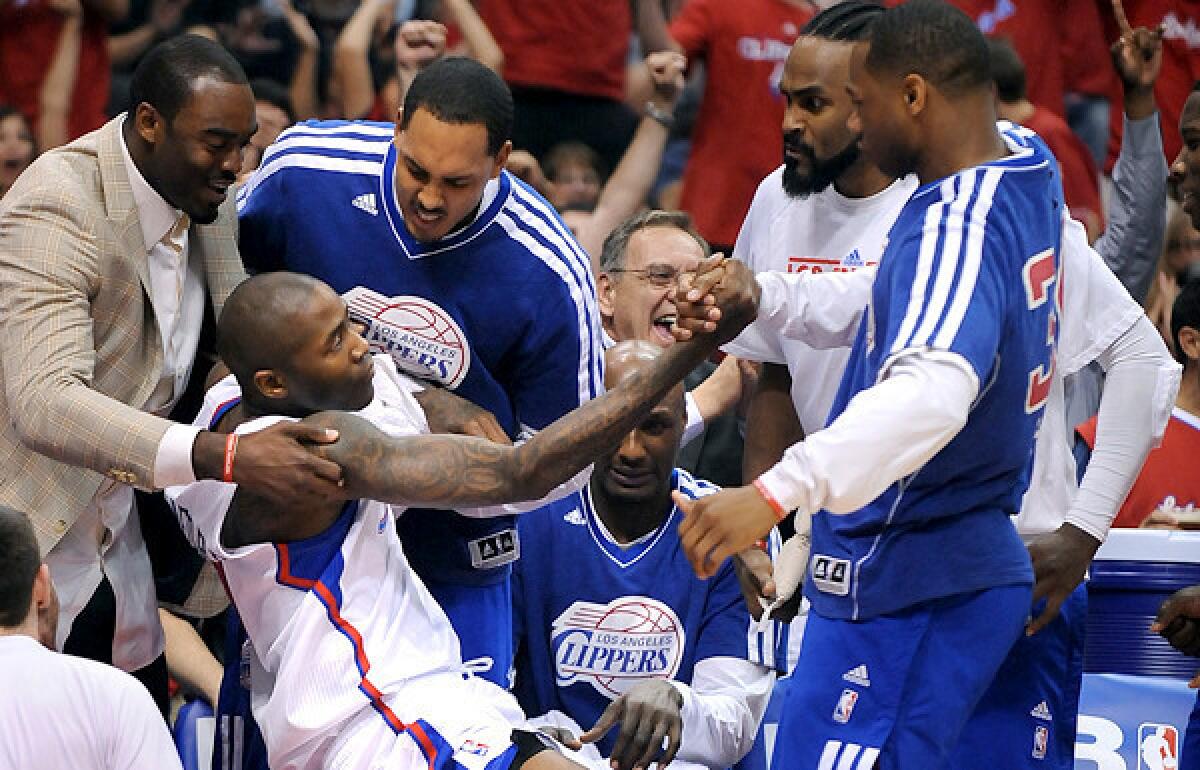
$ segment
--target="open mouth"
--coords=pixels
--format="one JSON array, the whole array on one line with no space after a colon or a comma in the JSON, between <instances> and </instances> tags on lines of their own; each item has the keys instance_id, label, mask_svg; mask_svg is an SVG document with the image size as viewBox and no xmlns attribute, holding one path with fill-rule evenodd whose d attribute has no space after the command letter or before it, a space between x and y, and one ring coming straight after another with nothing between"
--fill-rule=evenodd
<instances>
[{"instance_id":1,"label":"open mouth","mask_svg":"<svg viewBox=\"0 0 1200 770\"><path fill-rule=\"evenodd\" d=\"M652 327L655 337L665 344L672 344L675 340L671 330L677 319L677 314L671 314L665 314L654 319L652 323Z\"/></svg>"}]
</instances>

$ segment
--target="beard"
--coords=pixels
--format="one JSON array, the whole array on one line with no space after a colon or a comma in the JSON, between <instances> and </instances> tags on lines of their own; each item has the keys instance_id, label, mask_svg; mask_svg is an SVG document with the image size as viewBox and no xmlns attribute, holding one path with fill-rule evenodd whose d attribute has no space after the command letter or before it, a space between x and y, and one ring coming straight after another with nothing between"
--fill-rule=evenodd
<instances>
[{"instance_id":1,"label":"beard","mask_svg":"<svg viewBox=\"0 0 1200 770\"><path fill-rule=\"evenodd\" d=\"M785 193L792 198L803 198L815 193L822 192L858 160L860 153L857 140L853 140L841 151L826 159L817 159L812 149L797 138L784 134L784 168L782 182ZM789 150L803 154L808 160L809 171L805 174L801 171L797 162L787 154Z\"/></svg>"}]
</instances>

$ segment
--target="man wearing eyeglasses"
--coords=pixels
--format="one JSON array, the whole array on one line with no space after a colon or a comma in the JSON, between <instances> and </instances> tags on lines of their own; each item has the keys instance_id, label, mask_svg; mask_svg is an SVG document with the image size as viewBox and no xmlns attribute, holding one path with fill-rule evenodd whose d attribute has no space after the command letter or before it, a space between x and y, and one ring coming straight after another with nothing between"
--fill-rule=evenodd
<instances>
[{"instance_id":1,"label":"man wearing eyeglasses","mask_svg":"<svg viewBox=\"0 0 1200 770\"><path fill-rule=\"evenodd\" d=\"M649 210L627 219L606 237L601 254L597 282L598 303L606 348L619 341L642 340L664 348L676 342L670 331L676 315L673 299L680 273L695 270L710 248L694 227L688 214L678 211ZM685 378L687 422L678 464L701 477L722 486L739 484L743 441L736 416L728 413L741 397L744 377L750 376L748 370L734 358L728 356L719 366L708 361Z\"/></svg>"}]
</instances>

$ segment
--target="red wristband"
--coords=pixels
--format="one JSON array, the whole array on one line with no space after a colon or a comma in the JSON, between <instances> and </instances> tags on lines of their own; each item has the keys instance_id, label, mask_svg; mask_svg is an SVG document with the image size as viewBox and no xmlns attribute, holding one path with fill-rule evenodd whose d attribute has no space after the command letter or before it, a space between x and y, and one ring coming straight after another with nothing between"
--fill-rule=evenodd
<instances>
[{"instance_id":1,"label":"red wristband","mask_svg":"<svg viewBox=\"0 0 1200 770\"><path fill-rule=\"evenodd\" d=\"M778 521L782 521L790 513L775 498L766 487L759 479L755 479L753 483L754 487L775 512Z\"/></svg>"},{"instance_id":2,"label":"red wristband","mask_svg":"<svg viewBox=\"0 0 1200 770\"><path fill-rule=\"evenodd\" d=\"M229 483L233 483L233 469L234 461L238 439L238 434L232 432L227 435L225 447L223 466L223 481Z\"/></svg>"}]
</instances>

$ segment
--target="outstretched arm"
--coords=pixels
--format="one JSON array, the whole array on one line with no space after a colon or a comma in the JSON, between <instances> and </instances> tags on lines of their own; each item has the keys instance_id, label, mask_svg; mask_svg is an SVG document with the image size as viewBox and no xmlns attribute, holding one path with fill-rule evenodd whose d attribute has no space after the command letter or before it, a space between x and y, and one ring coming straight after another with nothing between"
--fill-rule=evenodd
<instances>
[{"instance_id":1,"label":"outstretched arm","mask_svg":"<svg viewBox=\"0 0 1200 770\"><path fill-rule=\"evenodd\" d=\"M715 348L714 341L703 337L691 342L674 345L651 364L627 378L619 386L562 417L516 448L468 436L429 436L390 438L358 417L329 411L307 418L305 422L340 430L338 443L318 447L315 451L344 467L347 497L374 499L397 504L449 507L488 505L539 498L616 445L666 393Z\"/></svg>"}]
</instances>

